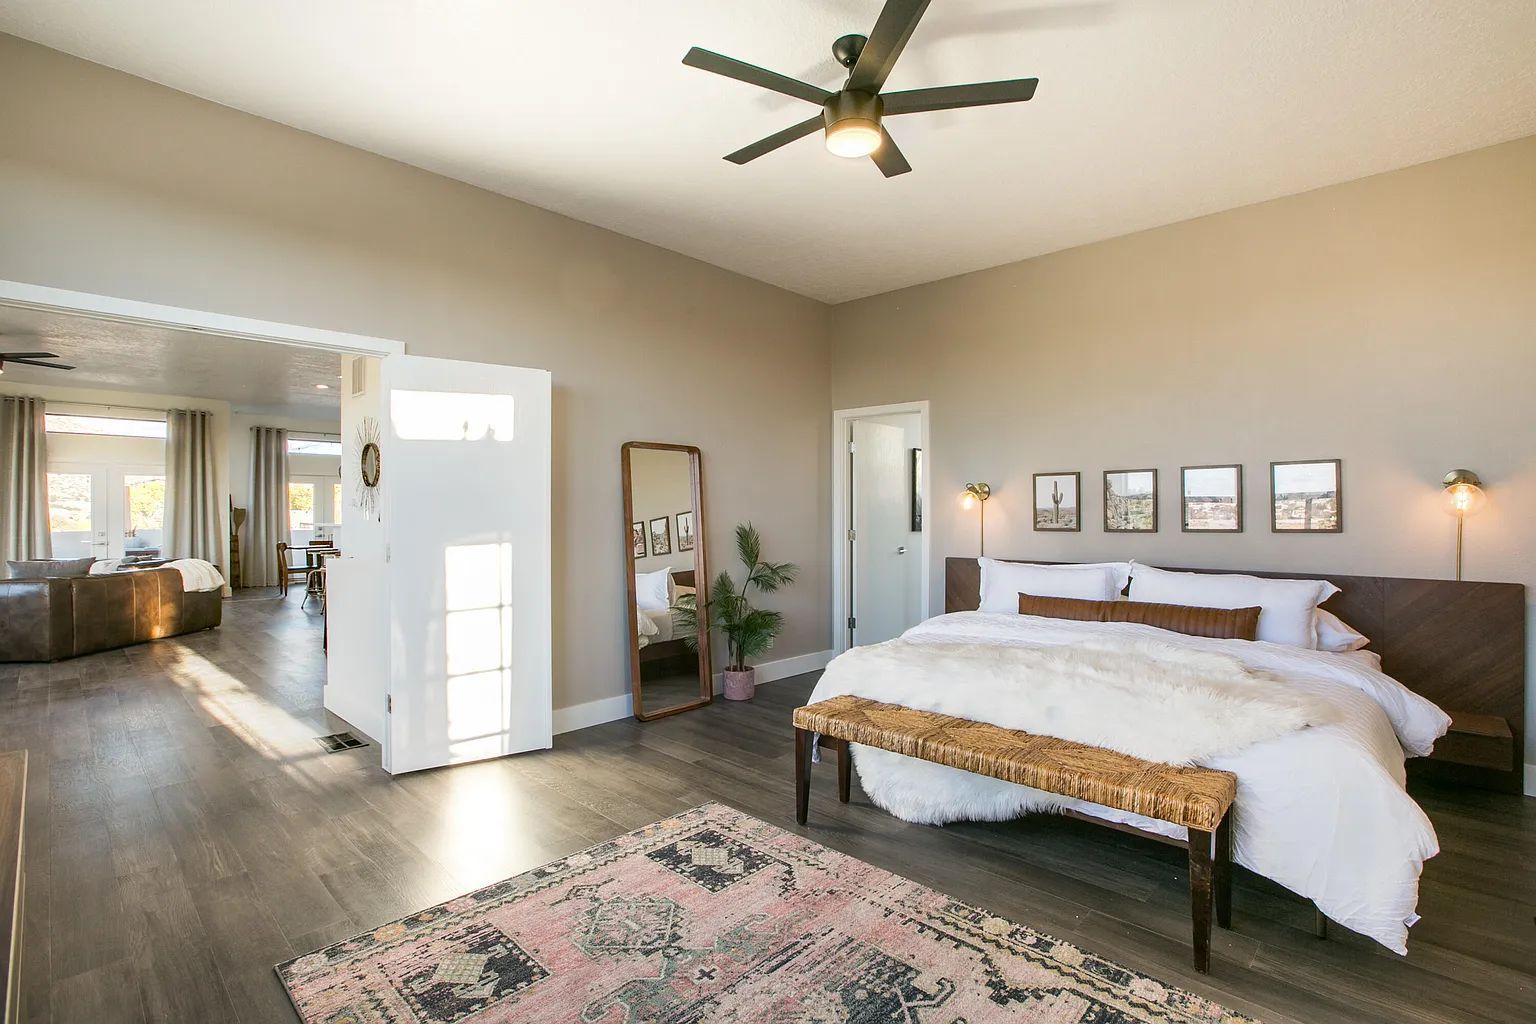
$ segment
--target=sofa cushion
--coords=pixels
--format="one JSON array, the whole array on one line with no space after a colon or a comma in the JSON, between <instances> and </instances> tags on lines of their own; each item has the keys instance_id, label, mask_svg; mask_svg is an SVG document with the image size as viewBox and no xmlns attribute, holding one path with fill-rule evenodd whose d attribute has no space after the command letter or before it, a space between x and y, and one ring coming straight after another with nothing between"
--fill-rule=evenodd
<instances>
[{"instance_id":1,"label":"sofa cushion","mask_svg":"<svg viewBox=\"0 0 1536 1024\"><path fill-rule=\"evenodd\" d=\"M6 560L6 579L38 579L83 576L88 575L92 564L97 560L93 557L74 559Z\"/></svg>"}]
</instances>

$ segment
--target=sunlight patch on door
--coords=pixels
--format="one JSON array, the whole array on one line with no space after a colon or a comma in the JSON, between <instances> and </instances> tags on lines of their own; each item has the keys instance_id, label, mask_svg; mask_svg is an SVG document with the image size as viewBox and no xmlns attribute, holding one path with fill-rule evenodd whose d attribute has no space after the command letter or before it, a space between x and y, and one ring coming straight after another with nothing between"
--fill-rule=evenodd
<instances>
[{"instance_id":1,"label":"sunlight patch on door","mask_svg":"<svg viewBox=\"0 0 1536 1024\"><path fill-rule=\"evenodd\" d=\"M390 414L394 435L403 440L436 441L477 441L491 439L505 444L514 438L515 404L512 395L400 390L390 391Z\"/></svg>"},{"instance_id":2,"label":"sunlight patch on door","mask_svg":"<svg viewBox=\"0 0 1536 1024\"><path fill-rule=\"evenodd\" d=\"M448 737L456 758L470 759L504 754L510 723L512 672L512 554L510 542L449 546L444 553L444 635L446 647L446 701Z\"/></svg>"}]
</instances>

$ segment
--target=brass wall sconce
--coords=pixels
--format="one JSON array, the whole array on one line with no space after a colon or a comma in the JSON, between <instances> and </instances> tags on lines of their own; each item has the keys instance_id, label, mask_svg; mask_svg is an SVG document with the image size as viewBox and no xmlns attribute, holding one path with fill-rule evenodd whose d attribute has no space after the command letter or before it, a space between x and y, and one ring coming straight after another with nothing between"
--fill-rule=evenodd
<instances>
[{"instance_id":1,"label":"brass wall sconce","mask_svg":"<svg viewBox=\"0 0 1536 1024\"><path fill-rule=\"evenodd\" d=\"M967 511L980 506L980 553L984 555L985 547L985 503L990 498L992 491L990 485L984 482L967 483L961 497L961 507Z\"/></svg>"},{"instance_id":2,"label":"brass wall sconce","mask_svg":"<svg viewBox=\"0 0 1536 1024\"><path fill-rule=\"evenodd\" d=\"M1463 579L1463 539L1465 518L1481 510L1486 500L1481 480L1475 472L1465 469L1455 469L1446 474L1442 481L1448 513L1454 515L1457 519L1455 565L1455 577L1458 581Z\"/></svg>"}]
</instances>

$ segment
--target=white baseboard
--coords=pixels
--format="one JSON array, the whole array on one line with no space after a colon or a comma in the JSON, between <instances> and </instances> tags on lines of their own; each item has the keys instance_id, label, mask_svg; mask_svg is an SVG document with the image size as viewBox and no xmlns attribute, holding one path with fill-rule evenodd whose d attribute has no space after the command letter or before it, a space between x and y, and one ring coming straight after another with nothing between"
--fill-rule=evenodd
<instances>
[{"instance_id":1,"label":"white baseboard","mask_svg":"<svg viewBox=\"0 0 1536 1024\"><path fill-rule=\"evenodd\" d=\"M755 678L757 683L766 683L824 669L836 654L833 650L826 650L763 663L756 666ZM714 691L717 695L723 691L723 673L716 673L713 681Z\"/></svg>"},{"instance_id":2,"label":"white baseboard","mask_svg":"<svg viewBox=\"0 0 1536 1024\"><path fill-rule=\"evenodd\" d=\"M630 693L610 697L557 709L553 713L553 731L556 735L629 717L632 713Z\"/></svg>"},{"instance_id":3,"label":"white baseboard","mask_svg":"<svg viewBox=\"0 0 1536 1024\"><path fill-rule=\"evenodd\" d=\"M626 718L632 715L632 696L628 693L556 709L553 713L553 731L556 735ZM756 666L756 679L758 683L766 683L824 669L834 655L834 651L826 650L763 663ZM723 676L716 673L713 683L715 693L720 693L723 686Z\"/></svg>"},{"instance_id":4,"label":"white baseboard","mask_svg":"<svg viewBox=\"0 0 1536 1024\"><path fill-rule=\"evenodd\" d=\"M1529 796L1536 797L1536 764L1527 763L1524 767L1524 795Z\"/></svg>"}]
</instances>

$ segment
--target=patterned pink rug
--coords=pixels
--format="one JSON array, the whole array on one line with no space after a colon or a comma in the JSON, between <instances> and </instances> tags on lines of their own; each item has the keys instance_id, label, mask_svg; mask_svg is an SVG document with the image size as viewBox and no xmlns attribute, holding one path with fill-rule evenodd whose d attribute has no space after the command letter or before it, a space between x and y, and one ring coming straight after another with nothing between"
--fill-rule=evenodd
<instances>
[{"instance_id":1,"label":"patterned pink rug","mask_svg":"<svg viewBox=\"0 0 1536 1024\"><path fill-rule=\"evenodd\" d=\"M1214 1004L713 802L276 967L301 1018L309 1024L426 1024L523 1022L601 1024L764 1024L1029 1022L1033 1024L1240 1024L1249 1020Z\"/></svg>"}]
</instances>

